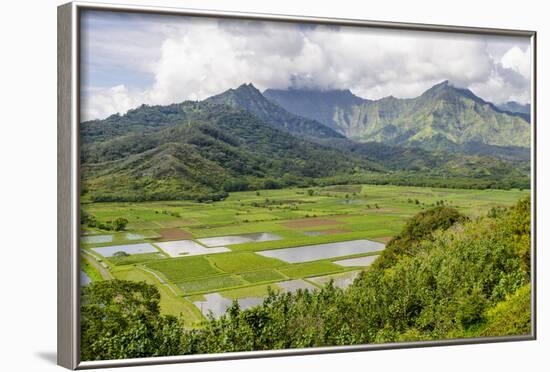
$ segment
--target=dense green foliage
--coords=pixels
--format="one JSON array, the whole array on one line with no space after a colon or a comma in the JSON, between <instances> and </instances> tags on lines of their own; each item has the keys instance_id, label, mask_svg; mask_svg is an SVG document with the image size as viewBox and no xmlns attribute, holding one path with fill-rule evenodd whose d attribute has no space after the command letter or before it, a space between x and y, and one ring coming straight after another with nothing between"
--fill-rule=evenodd
<instances>
[{"instance_id":1,"label":"dense green foliage","mask_svg":"<svg viewBox=\"0 0 550 372\"><path fill-rule=\"evenodd\" d=\"M144 282L136 282L116 280L111 280L92 283L82 288L81 305L81 360L121 359L154 356L174 355L180 353L180 339L183 330L178 320L172 316L161 316L159 310L160 294L155 287Z\"/></svg>"},{"instance_id":2,"label":"dense green foliage","mask_svg":"<svg viewBox=\"0 0 550 372\"><path fill-rule=\"evenodd\" d=\"M375 262L374 266L381 269L391 267L404 255L411 256L415 255L418 250L421 242L429 241L433 239L433 233L438 230L446 230L456 223L466 221L466 217L462 215L454 208L439 206L419 213L408 220L401 233L396 236L388 243L382 256Z\"/></svg>"},{"instance_id":3,"label":"dense green foliage","mask_svg":"<svg viewBox=\"0 0 550 372\"><path fill-rule=\"evenodd\" d=\"M487 310L485 315L486 321L476 333L482 336L501 336L508 335L529 334L531 330L531 298L530 285L528 284L520 288L513 295L508 295L506 300Z\"/></svg>"}]
</instances>

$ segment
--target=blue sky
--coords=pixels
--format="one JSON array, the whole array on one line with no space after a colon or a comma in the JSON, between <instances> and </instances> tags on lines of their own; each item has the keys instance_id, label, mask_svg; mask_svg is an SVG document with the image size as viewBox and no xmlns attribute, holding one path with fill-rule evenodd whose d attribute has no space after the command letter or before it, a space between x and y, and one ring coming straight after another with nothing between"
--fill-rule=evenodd
<instances>
[{"instance_id":1,"label":"blue sky","mask_svg":"<svg viewBox=\"0 0 550 372\"><path fill-rule=\"evenodd\" d=\"M512 100L524 103L530 102L530 46L528 38L513 38L326 26L307 26L296 24L225 20L177 16L136 14L102 11L84 11L81 20L81 79L83 120L102 118L117 112L122 113L141 104L164 104L205 98L250 81L260 89L281 88L349 89L361 97L375 99L390 95L398 97L413 97L444 79L470 89L485 99L498 103Z\"/></svg>"}]
</instances>

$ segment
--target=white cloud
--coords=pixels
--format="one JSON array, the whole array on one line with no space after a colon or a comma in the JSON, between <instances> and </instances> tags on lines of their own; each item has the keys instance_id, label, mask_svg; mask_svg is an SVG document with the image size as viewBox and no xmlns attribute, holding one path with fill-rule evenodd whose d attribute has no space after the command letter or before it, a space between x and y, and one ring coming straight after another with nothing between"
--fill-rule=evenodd
<instances>
[{"instance_id":1,"label":"white cloud","mask_svg":"<svg viewBox=\"0 0 550 372\"><path fill-rule=\"evenodd\" d=\"M527 79L529 79L531 74L531 66L530 55L528 50L522 51L519 47L515 46L507 51L502 57L500 61L504 68L508 68L517 72Z\"/></svg>"},{"instance_id":2,"label":"white cloud","mask_svg":"<svg viewBox=\"0 0 550 372\"><path fill-rule=\"evenodd\" d=\"M150 47L158 53L156 60L150 56L151 49L146 54L148 63L139 67L149 66L154 83L145 89L129 89L123 86L99 90L87 95L83 119L103 117L115 112L121 112L142 103L165 104L187 100L199 100L250 81L260 89L298 87L325 89L349 89L362 97L374 99L389 95L400 97L414 97L442 80L450 80L462 86L468 87L484 98L498 103L512 99L522 102L529 102L530 61L527 39L510 41L496 38L498 48L492 45L493 39L481 36L374 29L301 26L278 23L219 21L204 19L186 19L180 23L171 22L170 27L162 27L163 40L160 46ZM124 51L135 55L133 59L139 59L139 53L133 51L132 46L125 46Z\"/></svg>"},{"instance_id":3,"label":"white cloud","mask_svg":"<svg viewBox=\"0 0 550 372\"><path fill-rule=\"evenodd\" d=\"M83 95L81 111L81 114L83 121L99 118L104 118L112 114L118 113L122 114L144 102L142 99L145 97L139 92L130 92L126 86L122 85L118 85L110 88L100 89L93 89L89 92Z\"/></svg>"}]
</instances>

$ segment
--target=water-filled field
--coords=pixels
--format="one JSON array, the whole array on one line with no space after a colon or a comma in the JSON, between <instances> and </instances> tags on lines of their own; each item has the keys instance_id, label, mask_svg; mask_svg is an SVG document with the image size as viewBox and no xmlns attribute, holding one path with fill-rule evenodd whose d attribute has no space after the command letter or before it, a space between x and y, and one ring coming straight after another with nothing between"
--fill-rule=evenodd
<instances>
[{"instance_id":1,"label":"water-filled field","mask_svg":"<svg viewBox=\"0 0 550 372\"><path fill-rule=\"evenodd\" d=\"M354 258L335 261L333 262L339 265L348 267L361 266L365 267L370 265L375 261L378 256L379 255L373 255L375 256L370 256Z\"/></svg>"},{"instance_id":2,"label":"water-filled field","mask_svg":"<svg viewBox=\"0 0 550 372\"><path fill-rule=\"evenodd\" d=\"M94 251L100 254L105 257L109 257L113 256L116 252L123 252L129 255L137 254L154 253L158 253L158 250L152 245L148 243L140 243L136 244L113 246L107 246L103 247L93 248Z\"/></svg>"},{"instance_id":3,"label":"water-filled field","mask_svg":"<svg viewBox=\"0 0 550 372\"><path fill-rule=\"evenodd\" d=\"M174 241L157 243L156 245L169 255L172 257L178 257L183 255L188 256L202 255L209 254L225 252L231 251L225 247L207 248L200 244L191 240L181 240L179 241Z\"/></svg>"},{"instance_id":4,"label":"water-filled field","mask_svg":"<svg viewBox=\"0 0 550 372\"><path fill-rule=\"evenodd\" d=\"M351 285L357 276L359 275L360 271L352 271L338 274L328 275L318 277L308 278L309 281L315 283L320 286L323 286L332 281L334 287L342 288L346 288ZM378 257L376 256L369 256L372 257Z\"/></svg>"},{"instance_id":5,"label":"water-filled field","mask_svg":"<svg viewBox=\"0 0 550 372\"><path fill-rule=\"evenodd\" d=\"M352 255L363 254L382 251L385 244L364 239L340 242L328 243L291 248L262 251L257 253L263 256L275 258L291 263L299 263Z\"/></svg>"},{"instance_id":6,"label":"water-filled field","mask_svg":"<svg viewBox=\"0 0 550 372\"><path fill-rule=\"evenodd\" d=\"M216 237L197 239L197 241L209 247L217 247L221 246L248 243L258 242L273 241L282 239L281 237L273 234L267 233L254 233L248 234Z\"/></svg>"},{"instance_id":7,"label":"water-filled field","mask_svg":"<svg viewBox=\"0 0 550 372\"><path fill-rule=\"evenodd\" d=\"M223 201L208 203L186 201L119 203L85 203L81 207L101 225L120 217L129 220L124 231L114 232L83 225L81 242L87 258L101 274L92 276L91 280L117 278L147 282L156 285L161 293L161 311L176 315L182 313L187 326L198 326L210 308L219 317L235 298L244 307L257 305L268 294L268 288L280 291L301 289L316 290L332 280L335 286L344 288L350 285L361 270L366 270L383 250L386 243L400 231L408 218L437 204L450 206L471 217L484 214L494 207L511 205L528 192L517 190L471 190L365 185L338 185L340 186L235 192Z\"/></svg>"}]
</instances>

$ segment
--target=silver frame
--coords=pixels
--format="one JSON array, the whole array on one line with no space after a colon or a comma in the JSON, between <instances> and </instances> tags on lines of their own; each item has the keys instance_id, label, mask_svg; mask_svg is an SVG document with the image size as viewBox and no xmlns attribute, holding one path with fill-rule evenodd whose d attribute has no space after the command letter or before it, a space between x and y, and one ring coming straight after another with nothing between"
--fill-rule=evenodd
<instances>
[{"instance_id":1,"label":"silver frame","mask_svg":"<svg viewBox=\"0 0 550 372\"><path fill-rule=\"evenodd\" d=\"M57 287L57 364L70 369L82 369L222 360L362 351L502 342L536 340L536 169L537 165L536 158L536 31L389 22L351 19L310 17L287 15L188 9L164 7L103 4L76 1L58 6L58 152L57 179L58 183L57 206L58 210ZM80 24L79 19L81 10L97 10L177 15L282 22L293 22L421 31L503 36L529 37L531 41L532 62L531 105L531 195L532 201L531 222L531 333L527 335L457 339L329 347L191 355L80 362L79 294L79 228L79 135L78 126L80 114L80 51L79 38Z\"/></svg>"}]
</instances>

